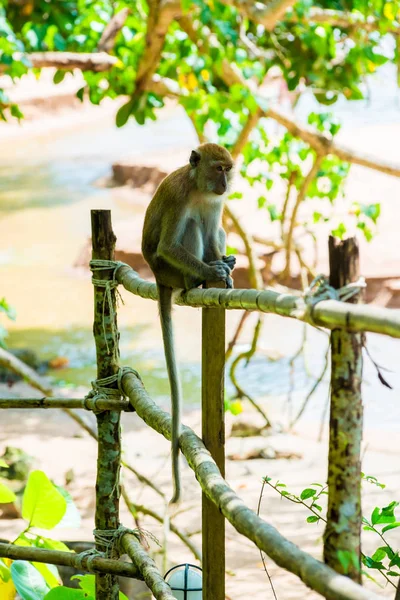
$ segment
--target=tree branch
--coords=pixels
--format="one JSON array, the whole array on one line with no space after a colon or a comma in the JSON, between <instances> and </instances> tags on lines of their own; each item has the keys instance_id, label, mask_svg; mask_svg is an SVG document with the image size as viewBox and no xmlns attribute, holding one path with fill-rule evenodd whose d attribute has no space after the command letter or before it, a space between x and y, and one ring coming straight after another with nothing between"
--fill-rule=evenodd
<instances>
[{"instance_id":1,"label":"tree branch","mask_svg":"<svg viewBox=\"0 0 400 600\"><path fill-rule=\"evenodd\" d=\"M101 37L97 47L99 52L109 52L113 49L115 42L116 37L123 27L128 17L131 12L130 8L126 7L114 15L104 29Z\"/></svg>"},{"instance_id":2,"label":"tree branch","mask_svg":"<svg viewBox=\"0 0 400 600\"><path fill-rule=\"evenodd\" d=\"M85 571L99 573L111 573L116 575L139 579L143 579L137 566L134 564L123 561L105 558L101 556L83 556L74 552L67 552L34 547L26 547L0 542L0 556L14 560L20 560L51 564L70 567L79 571Z\"/></svg>"},{"instance_id":3,"label":"tree branch","mask_svg":"<svg viewBox=\"0 0 400 600\"><path fill-rule=\"evenodd\" d=\"M263 112L261 108L257 108L255 112L249 114L248 118L239 135L233 147L231 152L232 156L236 159L241 153L249 138L253 129L257 126L258 122L263 115Z\"/></svg>"},{"instance_id":4,"label":"tree branch","mask_svg":"<svg viewBox=\"0 0 400 600\"><path fill-rule=\"evenodd\" d=\"M295 2L295 0L273 0L264 5L262 2L254 2L254 0L221 0L222 4L236 7L240 13L250 19L264 26L266 30L271 31L274 29L277 22L283 19L285 13Z\"/></svg>"},{"instance_id":5,"label":"tree branch","mask_svg":"<svg viewBox=\"0 0 400 600\"><path fill-rule=\"evenodd\" d=\"M37 389L46 395L52 395L52 389L49 383L45 379L38 375L36 371L27 365L15 356L3 348L0 348L0 365L20 376L25 381L34 388Z\"/></svg>"},{"instance_id":6,"label":"tree branch","mask_svg":"<svg viewBox=\"0 0 400 600\"><path fill-rule=\"evenodd\" d=\"M285 268L281 276L284 278L290 275L291 258L293 237L294 228L295 228L298 210L300 206L307 194L309 187L317 174L324 156L325 155L317 155L310 170L304 179L297 196L296 202L292 212L289 229L287 235L285 243L286 247L286 261Z\"/></svg>"},{"instance_id":7,"label":"tree branch","mask_svg":"<svg viewBox=\"0 0 400 600\"><path fill-rule=\"evenodd\" d=\"M264 26L266 30L272 31L277 23L282 20L286 23L302 23L306 25L312 23L326 24L343 29L356 27L368 31L380 30L380 21L371 16L365 16L358 12L341 11L330 9L324 9L313 6L308 13L301 16L293 11L287 12L295 2L290 0L276 0L267 4L263 2L255 2L251 0L221 0L222 3L229 6L234 6L242 15L255 22ZM399 28L392 27L389 31L393 33L399 33Z\"/></svg>"},{"instance_id":8,"label":"tree branch","mask_svg":"<svg viewBox=\"0 0 400 600\"><path fill-rule=\"evenodd\" d=\"M173 20L180 16L182 10L180 0L156 0L149 3L149 14L147 22L146 44L144 52L139 62L137 77L136 82L135 94L139 94L145 91L155 72L159 63L166 36L170 25Z\"/></svg>"},{"instance_id":9,"label":"tree branch","mask_svg":"<svg viewBox=\"0 0 400 600\"><path fill-rule=\"evenodd\" d=\"M23 57L28 58L33 68L41 68L54 67L61 70L67 70L78 69L82 71L89 71L100 72L109 70L118 62L118 58L110 55L104 52L92 53L58 52L36 52L31 54L16 53L12 56L14 60L19 60ZM0 64L0 72L5 72L10 65Z\"/></svg>"}]
</instances>

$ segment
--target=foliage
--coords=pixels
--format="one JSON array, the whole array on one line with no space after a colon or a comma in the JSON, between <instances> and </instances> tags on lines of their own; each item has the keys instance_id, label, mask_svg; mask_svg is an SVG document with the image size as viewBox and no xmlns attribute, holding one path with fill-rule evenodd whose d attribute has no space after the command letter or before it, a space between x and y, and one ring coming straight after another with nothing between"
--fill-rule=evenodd
<instances>
[{"instance_id":1,"label":"foliage","mask_svg":"<svg viewBox=\"0 0 400 600\"><path fill-rule=\"evenodd\" d=\"M44 600L78 600L82 599L92 600L96 600L95 589L95 575L78 575L71 578L79 580L80 590L73 589L62 586L52 589L44 598ZM121 592L119 592L119 600L128 600L127 596Z\"/></svg>"},{"instance_id":2,"label":"foliage","mask_svg":"<svg viewBox=\"0 0 400 600\"><path fill-rule=\"evenodd\" d=\"M400 577L400 552L392 547L384 535L388 531L400 527L400 523L395 514L395 510L400 504L399 502L394 501L383 507L375 506L369 518L362 516L363 529L374 533L379 539L379 546L371 556L362 554L362 564L370 570L378 570L388 582L394 586L398 585L392 578ZM326 522L320 502L322 496L327 494L327 486L319 483L313 483L298 494L294 494L285 489L286 485L278 481L274 485L271 478L265 476L262 486L267 485L279 493L281 497L285 498L294 503L303 505L312 514L305 519L309 523ZM338 550L338 557L344 568L357 558L348 552ZM361 479L384 490L385 485L379 482L376 477L366 475L362 472ZM362 571L364 575L375 581L369 572Z\"/></svg>"},{"instance_id":3,"label":"foliage","mask_svg":"<svg viewBox=\"0 0 400 600\"><path fill-rule=\"evenodd\" d=\"M85 86L77 93L80 100L86 95L93 104L99 104L105 97L129 96L116 114L117 126L123 126L131 116L141 125L148 119L154 120L170 92L180 102L200 134L233 148L246 123L260 110L268 109L271 92L264 93L263 84L270 84L272 75L280 78L288 100L295 104L305 89L310 90L320 105L331 105L341 97L351 100L361 100L366 94L366 77L388 61L397 62L397 56L385 36L398 28L400 1L384 2L377 0L348 2L345 6L329 0L312 3L307 0L298 1L270 31L254 18L250 18L238 8L213 0L181 1L182 16L178 11L168 20L169 26L154 34L153 28L160 25L155 3L104 0L52 2L20 2L5 0L0 11L0 67L15 80L31 69L30 52L96 52L105 28L114 14L128 8L130 13L114 39L112 53L118 60L112 68L104 72L84 71ZM314 150L305 142L287 132L270 133L265 119L261 119L243 151L244 160L241 173L251 185L259 184L258 206L266 215L266 222L281 222L282 247L289 247L287 261L292 251L301 250L300 246L292 247L294 232L311 236L319 223L331 220L336 200L343 196L343 186L350 167L331 154L324 156L313 181L307 183L306 176L316 158ZM346 223L333 221L331 232L341 238L354 224L370 241L379 215L379 205L365 206L361 203L352 203ZM291 208L287 202L272 200L269 192L279 182L286 185L286 199L320 201L320 207L299 223L296 208ZM317 110L308 115L309 124L329 139L336 135L341 125L325 111ZM0 90L0 116L5 119L9 113L18 118L23 116ZM55 72L54 83L59 84L65 76L65 69ZM154 89L148 85L154 77L167 85ZM313 10L318 10L321 18L313 20ZM157 35L161 41L159 49L154 39Z\"/></svg>"},{"instance_id":4,"label":"foliage","mask_svg":"<svg viewBox=\"0 0 400 600\"><path fill-rule=\"evenodd\" d=\"M52 483L42 471L34 471L30 473L22 499L22 515L26 522L26 527L13 543L18 546L29 546L51 550L69 551L68 547L61 542L36 533L35 528L50 530L56 527L79 527L80 519L75 506L68 492ZM13 599L17 591L23 600L42 600L49 591L60 586L58 571L54 565L16 560L0 559L0 597ZM5 486L0 483L0 503L16 501L15 495ZM0 461L0 467L7 467L5 461Z\"/></svg>"}]
</instances>

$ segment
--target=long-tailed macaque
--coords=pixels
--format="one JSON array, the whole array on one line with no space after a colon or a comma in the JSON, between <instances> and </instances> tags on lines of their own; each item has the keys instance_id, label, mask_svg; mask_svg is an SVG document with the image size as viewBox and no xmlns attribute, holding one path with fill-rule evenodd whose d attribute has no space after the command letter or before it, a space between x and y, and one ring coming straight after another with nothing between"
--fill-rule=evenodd
<instances>
[{"instance_id":1,"label":"long-tailed macaque","mask_svg":"<svg viewBox=\"0 0 400 600\"><path fill-rule=\"evenodd\" d=\"M171 503L179 502L181 492L179 462L179 439L181 428L181 390L175 355L171 314L172 310L172 288L190 289L206 282L226 281L227 287L232 287L231 272L235 264L235 256L225 256L225 233L221 226L223 203L232 178L233 161L229 152L218 144L206 143L191 152L189 164L173 172L162 181L147 209L143 228L142 251L155 276L158 289L160 318L168 373L171 391L172 419L172 466L174 491Z\"/></svg>"}]
</instances>

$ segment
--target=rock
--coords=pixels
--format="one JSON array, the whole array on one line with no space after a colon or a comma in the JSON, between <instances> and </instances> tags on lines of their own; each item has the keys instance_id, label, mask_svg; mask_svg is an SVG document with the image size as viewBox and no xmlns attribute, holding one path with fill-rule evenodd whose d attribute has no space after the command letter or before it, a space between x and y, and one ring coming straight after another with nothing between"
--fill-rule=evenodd
<instances>
[{"instance_id":1,"label":"rock","mask_svg":"<svg viewBox=\"0 0 400 600\"><path fill-rule=\"evenodd\" d=\"M156 167L140 165L128 163L114 163L112 166L113 178L114 182L120 185L128 184L135 188L140 188L152 195L162 180L169 174L160 170Z\"/></svg>"}]
</instances>

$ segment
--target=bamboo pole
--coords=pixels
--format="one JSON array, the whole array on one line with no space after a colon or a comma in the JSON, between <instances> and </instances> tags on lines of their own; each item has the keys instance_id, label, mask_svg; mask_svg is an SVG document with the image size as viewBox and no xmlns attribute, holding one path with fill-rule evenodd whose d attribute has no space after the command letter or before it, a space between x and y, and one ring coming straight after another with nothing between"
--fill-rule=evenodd
<instances>
[{"instance_id":1,"label":"bamboo pole","mask_svg":"<svg viewBox=\"0 0 400 600\"><path fill-rule=\"evenodd\" d=\"M96 398L67 398L44 397L40 398L0 398L0 409L31 409L35 408L50 409L66 409L81 409L98 411L115 410L131 412L132 408L128 401L121 399L108 399L100 397Z\"/></svg>"},{"instance_id":2,"label":"bamboo pole","mask_svg":"<svg viewBox=\"0 0 400 600\"><path fill-rule=\"evenodd\" d=\"M328 499L327 522L324 534L324 561L336 571L346 575L361 584L361 461L360 457L363 427L363 409L361 393L363 334L334 330L331 333L331 402L330 412L328 468ZM359 276L359 254L357 241L353 237L340 242L331 236L329 240L330 276L330 285L337 289L357 280ZM356 303L361 299L355 295L349 302ZM347 561L339 560L344 553Z\"/></svg>"},{"instance_id":3,"label":"bamboo pole","mask_svg":"<svg viewBox=\"0 0 400 600\"><path fill-rule=\"evenodd\" d=\"M214 311L204 308L202 312L202 438L205 446L215 461L223 477L225 473L225 435L224 402L225 337L225 309L219 309ZM225 600L225 518L203 491L202 498L202 538L203 600ZM224 289L226 284L222 282L211 285Z\"/></svg>"},{"instance_id":4,"label":"bamboo pole","mask_svg":"<svg viewBox=\"0 0 400 600\"><path fill-rule=\"evenodd\" d=\"M170 586L165 582L154 561L146 552L134 535L127 533L122 536L121 544L124 550L128 555L139 570L144 581L151 591L156 600L175 600L175 596L172 595Z\"/></svg>"},{"instance_id":5,"label":"bamboo pole","mask_svg":"<svg viewBox=\"0 0 400 600\"><path fill-rule=\"evenodd\" d=\"M119 525L119 513L121 450L120 411L108 411L96 414L98 431L98 446L95 525L96 530L101 531L117 529ZM94 322L93 329L96 347L97 365L97 378L101 379L114 375L118 372L118 342L112 332L117 332L115 289L111 290L111 306L109 306L106 296L106 288L99 286L94 286ZM113 260L116 239L112 229L110 210L91 210L93 259ZM116 577L102 574L96 574L96 600L119 600L119 585ZM118 558L118 550L111 545L111 549L106 547L100 542L96 540L96 548L101 551L106 550L106 558ZM102 270L95 273L95 280L107 280L112 279L112 270Z\"/></svg>"},{"instance_id":6,"label":"bamboo pole","mask_svg":"<svg viewBox=\"0 0 400 600\"><path fill-rule=\"evenodd\" d=\"M189 427L183 426L180 438L180 446L202 489L238 532L253 542L259 549L263 551L279 566L293 573L303 581L307 586L316 591L329 600L383 600L383 597L363 588L348 578L337 573L327 566L302 550L283 536L274 528L249 509L224 480L215 462L199 437ZM123 390L144 422L169 440L171 439L171 416L156 405L148 395L141 381L131 373L123 375L122 384Z\"/></svg>"},{"instance_id":7,"label":"bamboo pole","mask_svg":"<svg viewBox=\"0 0 400 600\"><path fill-rule=\"evenodd\" d=\"M84 571L98 573L109 573L118 576L128 577L136 579L142 579L139 569L136 565L126 562L103 558L99 556L86 556L81 558L79 555L73 552L64 552L56 550L49 550L32 547L24 547L11 544L0 543L0 557L15 560L22 560L71 567L80 571ZM88 564L90 558L90 569Z\"/></svg>"},{"instance_id":8,"label":"bamboo pole","mask_svg":"<svg viewBox=\"0 0 400 600\"><path fill-rule=\"evenodd\" d=\"M249 289L232 289L226 290L212 289L202 290L198 288L183 292L175 297L175 303L183 306L252 310L294 318L312 325L329 329L342 329L354 332L372 332L390 336L396 338L400 338L400 310L377 307L370 305L356 305L334 300L324 300L319 302L311 309L307 309L301 296L292 294L282 294L270 289L260 291ZM142 279L130 266L119 267L116 278L126 290L143 298L157 300L157 290L155 284Z\"/></svg>"}]
</instances>

